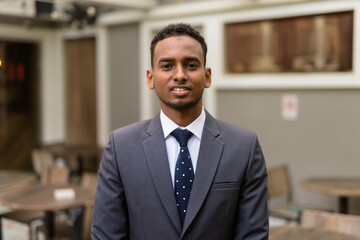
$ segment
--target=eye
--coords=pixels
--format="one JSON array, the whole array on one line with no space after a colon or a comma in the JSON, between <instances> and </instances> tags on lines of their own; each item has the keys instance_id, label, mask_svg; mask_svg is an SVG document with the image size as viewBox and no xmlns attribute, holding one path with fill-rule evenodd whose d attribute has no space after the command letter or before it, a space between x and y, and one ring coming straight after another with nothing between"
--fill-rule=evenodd
<instances>
[{"instance_id":1,"label":"eye","mask_svg":"<svg viewBox=\"0 0 360 240\"><path fill-rule=\"evenodd\" d=\"M197 69L198 67L198 65L194 63L190 63L186 65L187 68L192 70L193 69Z\"/></svg>"},{"instance_id":2,"label":"eye","mask_svg":"<svg viewBox=\"0 0 360 240\"><path fill-rule=\"evenodd\" d=\"M164 70L169 70L173 67L172 66L171 64L165 64L161 65L161 68Z\"/></svg>"}]
</instances>

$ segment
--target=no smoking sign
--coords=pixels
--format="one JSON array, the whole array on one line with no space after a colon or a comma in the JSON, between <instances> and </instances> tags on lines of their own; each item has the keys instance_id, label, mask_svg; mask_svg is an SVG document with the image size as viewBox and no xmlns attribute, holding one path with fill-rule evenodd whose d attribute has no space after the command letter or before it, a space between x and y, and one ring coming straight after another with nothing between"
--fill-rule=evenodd
<instances>
[{"instance_id":1,"label":"no smoking sign","mask_svg":"<svg viewBox=\"0 0 360 240\"><path fill-rule=\"evenodd\" d=\"M282 96L281 107L281 113L284 120L295 120L298 118L298 114L299 106L298 99L297 95L293 94L286 94Z\"/></svg>"}]
</instances>

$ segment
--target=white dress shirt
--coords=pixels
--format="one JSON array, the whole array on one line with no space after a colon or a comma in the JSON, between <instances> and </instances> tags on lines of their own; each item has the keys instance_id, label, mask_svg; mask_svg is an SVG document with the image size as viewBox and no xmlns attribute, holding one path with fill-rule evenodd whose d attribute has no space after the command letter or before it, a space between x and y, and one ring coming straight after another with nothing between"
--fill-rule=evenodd
<instances>
[{"instance_id":1,"label":"white dress shirt","mask_svg":"<svg viewBox=\"0 0 360 240\"><path fill-rule=\"evenodd\" d=\"M178 141L170 133L177 128L186 129L193 133L193 135L188 141L188 147L190 154L194 171L194 174L196 174L196 169L201 139L206 117L204 107L199 117L186 127L181 127L179 126L169 118L161 110L160 116L161 124L163 129L166 147L169 164L172 181L174 187L174 181L175 169L176 163L180 148Z\"/></svg>"}]
</instances>

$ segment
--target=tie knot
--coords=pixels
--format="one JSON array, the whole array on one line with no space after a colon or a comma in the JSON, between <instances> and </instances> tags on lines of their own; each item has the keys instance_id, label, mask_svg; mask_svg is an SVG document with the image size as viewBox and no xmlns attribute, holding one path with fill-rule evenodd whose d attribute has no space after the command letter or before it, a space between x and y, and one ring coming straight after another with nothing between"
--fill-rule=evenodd
<instances>
[{"instance_id":1,"label":"tie knot","mask_svg":"<svg viewBox=\"0 0 360 240\"><path fill-rule=\"evenodd\" d=\"M176 129L170 134L175 137L178 142L179 142L180 146L187 146L188 139L193 135L193 133L185 129L183 130L179 128L177 129Z\"/></svg>"}]
</instances>

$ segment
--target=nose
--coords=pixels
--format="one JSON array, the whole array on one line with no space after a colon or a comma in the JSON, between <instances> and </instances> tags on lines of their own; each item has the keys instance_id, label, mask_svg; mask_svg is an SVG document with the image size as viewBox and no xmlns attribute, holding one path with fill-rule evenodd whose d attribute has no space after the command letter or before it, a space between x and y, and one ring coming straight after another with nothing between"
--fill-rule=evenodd
<instances>
[{"instance_id":1,"label":"nose","mask_svg":"<svg viewBox=\"0 0 360 240\"><path fill-rule=\"evenodd\" d=\"M177 66L175 69L174 76L174 80L177 81L186 81L188 77L187 76L186 71L183 66Z\"/></svg>"}]
</instances>

